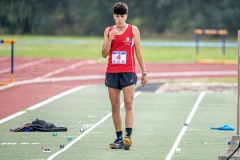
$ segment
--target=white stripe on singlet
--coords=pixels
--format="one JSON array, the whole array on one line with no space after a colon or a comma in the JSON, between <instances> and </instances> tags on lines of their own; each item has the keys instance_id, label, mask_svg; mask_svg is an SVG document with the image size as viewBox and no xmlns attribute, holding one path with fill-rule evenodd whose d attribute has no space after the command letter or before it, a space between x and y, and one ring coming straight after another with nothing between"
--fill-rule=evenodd
<instances>
[{"instance_id":1,"label":"white stripe on singlet","mask_svg":"<svg viewBox=\"0 0 240 160\"><path fill-rule=\"evenodd\" d=\"M134 58L134 54L132 54L132 53L134 50L133 46L135 45L134 40L134 35L132 38L131 51L132 64L133 73L134 71L135 73L135 67Z\"/></svg>"}]
</instances>

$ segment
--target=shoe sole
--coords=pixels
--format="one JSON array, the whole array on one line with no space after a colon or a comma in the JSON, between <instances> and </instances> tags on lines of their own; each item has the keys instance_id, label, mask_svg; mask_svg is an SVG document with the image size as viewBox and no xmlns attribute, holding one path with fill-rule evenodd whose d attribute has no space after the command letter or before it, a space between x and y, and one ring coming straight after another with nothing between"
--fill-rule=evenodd
<instances>
[{"instance_id":1,"label":"shoe sole","mask_svg":"<svg viewBox=\"0 0 240 160\"><path fill-rule=\"evenodd\" d=\"M109 147L112 149L124 149L124 147L119 148L113 144L109 144Z\"/></svg>"},{"instance_id":2,"label":"shoe sole","mask_svg":"<svg viewBox=\"0 0 240 160\"><path fill-rule=\"evenodd\" d=\"M117 149L117 147L115 145L111 144L108 146L112 149Z\"/></svg>"},{"instance_id":3,"label":"shoe sole","mask_svg":"<svg viewBox=\"0 0 240 160\"><path fill-rule=\"evenodd\" d=\"M124 138L123 142L124 146L125 151L126 150L129 150L131 145L132 145L132 143L130 139L128 138Z\"/></svg>"}]
</instances>

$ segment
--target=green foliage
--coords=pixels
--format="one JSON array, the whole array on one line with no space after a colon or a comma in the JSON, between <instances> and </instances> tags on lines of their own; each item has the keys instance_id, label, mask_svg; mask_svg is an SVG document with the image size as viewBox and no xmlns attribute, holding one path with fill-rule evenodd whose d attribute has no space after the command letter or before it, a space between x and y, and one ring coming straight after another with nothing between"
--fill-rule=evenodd
<instances>
[{"instance_id":1,"label":"green foliage","mask_svg":"<svg viewBox=\"0 0 240 160\"><path fill-rule=\"evenodd\" d=\"M104 29L109 26L114 24L112 16L112 10L113 6L117 0L51 0L0 0L0 33L15 34L40 34L63 35L99 36L103 34ZM142 32L144 36L169 33L176 34L193 34L193 30L196 28L220 28L227 29L230 33L230 34L235 36L239 28L240 12L240 0L197 0L193 1L189 0L157 0L145 1L133 0L129 1L125 0L129 7L129 14L127 22L138 26Z\"/></svg>"}]
</instances>

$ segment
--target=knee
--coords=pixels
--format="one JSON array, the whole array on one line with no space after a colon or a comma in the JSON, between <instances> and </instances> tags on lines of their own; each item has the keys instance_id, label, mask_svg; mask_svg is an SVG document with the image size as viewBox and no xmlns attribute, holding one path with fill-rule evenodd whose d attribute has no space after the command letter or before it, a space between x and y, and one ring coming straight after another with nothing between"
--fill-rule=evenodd
<instances>
[{"instance_id":1,"label":"knee","mask_svg":"<svg viewBox=\"0 0 240 160\"><path fill-rule=\"evenodd\" d=\"M132 111L133 109L133 100L131 99L127 100L125 102L125 110L128 111Z\"/></svg>"}]
</instances>

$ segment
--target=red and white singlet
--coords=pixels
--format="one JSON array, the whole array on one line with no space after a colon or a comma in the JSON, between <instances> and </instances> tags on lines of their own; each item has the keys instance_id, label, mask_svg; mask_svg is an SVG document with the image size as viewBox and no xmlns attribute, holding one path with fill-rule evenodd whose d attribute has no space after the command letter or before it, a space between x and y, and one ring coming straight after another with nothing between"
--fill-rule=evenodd
<instances>
[{"instance_id":1,"label":"red and white singlet","mask_svg":"<svg viewBox=\"0 0 240 160\"><path fill-rule=\"evenodd\" d=\"M132 25L130 25L128 24L127 28L123 34L119 35L115 35L114 39L112 40L110 52L108 60L107 73L114 73L131 72L135 73L135 67L134 48L134 42L132 29ZM112 30L114 26L110 26L108 34Z\"/></svg>"}]
</instances>

